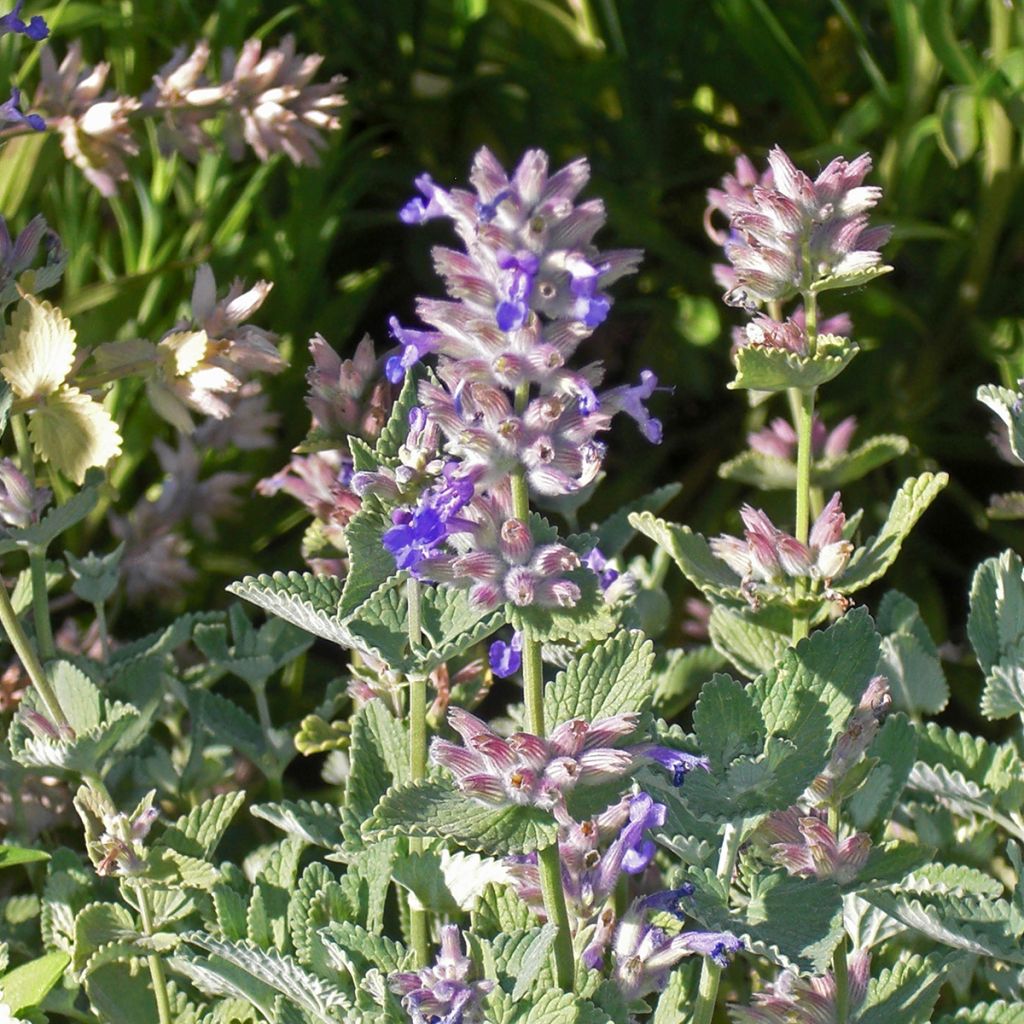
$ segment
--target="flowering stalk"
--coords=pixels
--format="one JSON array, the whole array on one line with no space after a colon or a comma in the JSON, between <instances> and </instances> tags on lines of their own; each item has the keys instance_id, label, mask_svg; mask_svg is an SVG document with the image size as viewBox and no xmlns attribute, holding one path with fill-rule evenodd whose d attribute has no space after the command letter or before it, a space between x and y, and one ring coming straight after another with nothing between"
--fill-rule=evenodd
<instances>
[{"instance_id":1,"label":"flowering stalk","mask_svg":"<svg viewBox=\"0 0 1024 1024\"><path fill-rule=\"evenodd\" d=\"M174 1018L171 1011L168 989L162 961L158 953L152 953L147 957L159 1018L159 1024L173 1024ZM148 895L144 887L138 884L135 888L142 925L143 934L149 936L153 934L152 912L149 904Z\"/></svg>"},{"instance_id":2,"label":"flowering stalk","mask_svg":"<svg viewBox=\"0 0 1024 1024\"><path fill-rule=\"evenodd\" d=\"M427 754L426 731L426 715L427 709L426 692L427 680L423 673L415 673L409 676L409 721L410 777L413 782L421 781L426 775ZM429 919L425 909L410 907L410 925L412 944L417 966L424 969L428 962ZM411 647L415 650L421 645L420 604L419 581L411 575L406 584L406 591L408 610L408 634ZM422 852L423 840L411 836L408 841L410 854L415 855Z\"/></svg>"},{"instance_id":3,"label":"flowering stalk","mask_svg":"<svg viewBox=\"0 0 1024 1024\"><path fill-rule=\"evenodd\" d=\"M693 1011L692 1024L710 1024L714 1011L722 968L709 957L704 957L699 981L697 1001ZM739 850L741 831L737 825L731 823L726 825L717 868L717 877L728 886L733 874Z\"/></svg>"}]
</instances>

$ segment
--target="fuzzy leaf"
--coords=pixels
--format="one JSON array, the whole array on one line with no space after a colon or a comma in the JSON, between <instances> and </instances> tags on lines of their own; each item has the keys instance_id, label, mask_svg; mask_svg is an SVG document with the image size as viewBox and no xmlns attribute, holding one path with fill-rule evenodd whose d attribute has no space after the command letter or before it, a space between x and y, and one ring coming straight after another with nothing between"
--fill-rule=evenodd
<instances>
[{"instance_id":1,"label":"fuzzy leaf","mask_svg":"<svg viewBox=\"0 0 1024 1024\"><path fill-rule=\"evenodd\" d=\"M962 1007L953 1014L944 1015L936 1020L936 1024L1024 1024L1024 1002L1007 1003L1001 999L991 1003L980 1003L970 1007Z\"/></svg>"},{"instance_id":2,"label":"fuzzy leaf","mask_svg":"<svg viewBox=\"0 0 1024 1024\"><path fill-rule=\"evenodd\" d=\"M213 692L201 691L197 696L197 708L193 716L213 738L230 746L259 767L267 753L266 743L262 730L254 718L231 701Z\"/></svg>"},{"instance_id":3,"label":"fuzzy leaf","mask_svg":"<svg viewBox=\"0 0 1024 1024\"><path fill-rule=\"evenodd\" d=\"M550 728L580 716L589 722L626 711L640 711L648 704L653 682L651 671L654 659L652 644L636 631L620 630L601 643L588 648L546 687L544 696L545 716Z\"/></svg>"},{"instance_id":4,"label":"fuzzy leaf","mask_svg":"<svg viewBox=\"0 0 1024 1024\"><path fill-rule=\"evenodd\" d=\"M174 825L164 830L156 845L166 847L186 855L202 859L210 859L229 825L245 801L244 790L218 795L205 801L177 820Z\"/></svg>"},{"instance_id":5,"label":"fuzzy leaf","mask_svg":"<svg viewBox=\"0 0 1024 1024\"><path fill-rule=\"evenodd\" d=\"M982 712L990 719L1006 718L1024 712L1024 564L1014 552L1006 551L997 558L988 559L979 566L972 583L968 632L986 679L982 700Z\"/></svg>"},{"instance_id":6,"label":"fuzzy leaf","mask_svg":"<svg viewBox=\"0 0 1024 1024\"><path fill-rule=\"evenodd\" d=\"M346 807L360 820L365 820L371 813L383 794L391 787L408 779L408 738L402 723L395 719L380 700L374 699L361 706L353 717L350 756L351 767L346 794Z\"/></svg>"},{"instance_id":7,"label":"fuzzy leaf","mask_svg":"<svg viewBox=\"0 0 1024 1024\"><path fill-rule=\"evenodd\" d=\"M422 836L444 839L471 851L497 856L528 852L546 847L556 840L557 827L550 813L531 807L512 805L500 807L484 805L439 782L421 782L390 790L363 827L363 836L370 840L400 835Z\"/></svg>"},{"instance_id":8,"label":"fuzzy leaf","mask_svg":"<svg viewBox=\"0 0 1024 1024\"><path fill-rule=\"evenodd\" d=\"M99 497L99 489L95 486L88 486L76 492L63 504L50 509L40 522L21 530L10 530L10 536L21 546L27 546L45 549L59 536L82 520L91 512Z\"/></svg>"},{"instance_id":9,"label":"fuzzy leaf","mask_svg":"<svg viewBox=\"0 0 1024 1024\"><path fill-rule=\"evenodd\" d=\"M51 395L30 414L29 432L34 448L41 459L51 464L77 484L82 485L87 470L92 467L102 467L121 452L122 439L117 425L103 405L74 388L66 387Z\"/></svg>"},{"instance_id":10,"label":"fuzzy leaf","mask_svg":"<svg viewBox=\"0 0 1024 1024\"><path fill-rule=\"evenodd\" d=\"M685 526L667 523L648 512L631 514L630 522L638 532L650 538L671 556L685 576L701 591L721 596L733 596L740 592L741 580L726 564L715 557L704 537Z\"/></svg>"},{"instance_id":11,"label":"fuzzy leaf","mask_svg":"<svg viewBox=\"0 0 1024 1024\"><path fill-rule=\"evenodd\" d=\"M996 385L983 385L977 389L976 397L999 417L1007 427L1008 440L1012 451L1019 461L1024 462L1024 415L1021 408L1021 396L1012 390Z\"/></svg>"},{"instance_id":12,"label":"fuzzy leaf","mask_svg":"<svg viewBox=\"0 0 1024 1024\"><path fill-rule=\"evenodd\" d=\"M0 869L23 864L49 860L51 855L42 850L33 850L6 844L0 844Z\"/></svg>"},{"instance_id":13,"label":"fuzzy leaf","mask_svg":"<svg viewBox=\"0 0 1024 1024\"><path fill-rule=\"evenodd\" d=\"M140 935L128 910L119 904L97 902L85 907L75 918L75 946L71 966L74 971L81 971L92 956L103 946L109 943L131 941Z\"/></svg>"},{"instance_id":14,"label":"fuzzy leaf","mask_svg":"<svg viewBox=\"0 0 1024 1024\"><path fill-rule=\"evenodd\" d=\"M724 772L737 757L758 753L762 748L765 736L765 726L761 715L755 706L747 689L727 675L716 674L702 689L693 714L694 729L699 749L710 761L712 773Z\"/></svg>"},{"instance_id":15,"label":"fuzzy leaf","mask_svg":"<svg viewBox=\"0 0 1024 1024\"><path fill-rule=\"evenodd\" d=\"M377 439L374 449L374 454L381 463L393 464L397 461L401 447L405 443L409 430L409 413L418 403L418 379L420 375L414 371L406 374L401 390L391 409L388 420Z\"/></svg>"},{"instance_id":16,"label":"fuzzy leaf","mask_svg":"<svg viewBox=\"0 0 1024 1024\"><path fill-rule=\"evenodd\" d=\"M795 388L806 389L819 386L831 380L846 368L860 349L849 339L831 335L818 335L815 355L800 355L782 348L765 345L749 345L738 349L735 354L736 378L726 386L731 389L746 389L771 392Z\"/></svg>"},{"instance_id":17,"label":"fuzzy leaf","mask_svg":"<svg viewBox=\"0 0 1024 1024\"><path fill-rule=\"evenodd\" d=\"M512 993L512 1000L518 1001L524 998L530 990L542 970L547 964L557 933L555 924L549 923L538 929L529 943L514 971L515 983Z\"/></svg>"},{"instance_id":18,"label":"fuzzy leaf","mask_svg":"<svg viewBox=\"0 0 1024 1024\"><path fill-rule=\"evenodd\" d=\"M908 633L898 633L881 638L881 658L878 671L889 679L894 707L912 714L937 714L945 708L949 698L949 688L939 659L926 650L915 636Z\"/></svg>"},{"instance_id":19,"label":"fuzzy leaf","mask_svg":"<svg viewBox=\"0 0 1024 1024\"><path fill-rule=\"evenodd\" d=\"M74 361L76 333L60 310L45 301L26 294L16 308L9 327L3 333L0 349L0 373L20 399L49 396L60 388L70 372Z\"/></svg>"},{"instance_id":20,"label":"fuzzy leaf","mask_svg":"<svg viewBox=\"0 0 1024 1024\"><path fill-rule=\"evenodd\" d=\"M39 1005L50 991L62 978L71 960L64 952L51 952L16 968L5 974L0 980L0 999L14 1015Z\"/></svg>"},{"instance_id":21,"label":"fuzzy leaf","mask_svg":"<svg viewBox=\"0 0 1024 1024\"><path fill-rule=\"evenodd\" d=\"M858 830L871 830L886 825L910 775L917 752L917 734L905 715L897 714L889 717L882 726L867 752L867 756L876 760L863 784L851 797L848 806L851 817Z\"/></svg>"},{"instance_id":22,"label":"fuzzy leaf","mask_svg":"<svg viewBox=\"0 0 1024 1024\"><path fill-rule=\"evenodd\" d=\"M677 496L682 489L682 484L672 483L659 488L644 496L627 503L590 532L596 538L596 546L606 558L613 558L622 552L636 534L630 523L630 514L644 512L657 513Z\"/></svg>"},{"instance_id":23,"label":"fuzzy leaf","mask_svg":"<svg viewBox=\"0 0 1024 1024\"><path fill-rule=\"evenodd\" d=\"M473 910L472 923L473 934L488 935L509 934L525 930L530 927L533 917L529 908L517 895L511 887L493 883L487 886Z\"/></svg>"},{"instance_id":24,"label":"fuzzy leaf","mask_svg":"<svg viewBox=\"0 0 1024 1024\"><path fill-rule=\"evenodd\" d=\"M897 493L881 531L855 552L848 566L836 581L836 586L844 593L851 593L868 585L881 577L895 560L903 543L916 523L948 481L948 473L924 473L905 482Z\"/></svg>"},{"instance_id":25,"label":"fuzzy leaf","mask_svg":"<svg viewBox=\"0 0 1024 1024\"><path fill-rule=\"evenodd\" d=\"M367 505L351 519L345 529L346 541L350 555L350 570L344 581L340 603L337 608L337 615L344 620L353 615L362 604L369 599L378 588L396 572L395 557L383 546L382 535L392 525L388 516Z\"/></svg>"},{"instance_id":26,"label":"fuzzy leaf","mask_svg":"<svg viewBox=\"0 0 1024 1024\"><path fill-rule=\"evenodd\" d=\"M342 828L343 810L332 804L304 801L286 801L253 806L250 811L254 816L270 822L274 826L311 844L329 849L341 846L343 842Z\"/></svg>"},{"instance_id":27,"label":"fuzzy leaf","mask_svg":"<svg viewBox=\"0 0 1024 1024\"><path fill-rule=\"evenodd\" d=\"M271 575L249 576L228 586L228 591L301 628L314 635L328 640L347 648L354 646L352 635L342 622L341 609L342 591L340 581L335 577L293 572L276 572Z\"/></svg>"},{"instance_id":28,"label":"fuzzy leaf","mask_svg":"<svg viewBox=\"0 0 1024 1024\"><path fill-rule=\"evenodd\" d=\"M878 976L869 982L867 996L858 1018L859 1024L891 1024L897 1020L901 1024L927 1024L931 1019L931 1012L945 979L948 958L934 954L928 957L904 956L892 969L884 968Z\"/></svg>"},{"instance_id":29,"label":"fuzzy leaf","mask_svg":"<svg viewBox=\"0 0 1024 1024\"><path fill-rule=\"evenodd\" d=\"M318 714L310 714L303 719L294 737L294 744L299 753L308 756L313 754L345 749L349 745L350 723L344 720L328 722Z\"/></svg>"},{"instance_id":30,"label":"fuzzy leaf","mask_svg":"<svg viewBox=\"0 0 1024 1024\"><path fill-rule=\"evenodd\" d=\"M845 273L832 274L817 280L813 285L813 289L817 294L828 290L856 288L860 287L892 271L894 267L886 265L879 265Z\"/></svg>"},{"instance_id":31,"label":"fuzzy leaf","mask_svg":"<svg viewBox=\"0 0 1024 1024\"><path fill-rule=\"evenodd\" d=\"M790 644L790 613L786 610L767 608L756 614L745 610L734 610L717 603L713 608L709 622L709 635L715 649L730 661L741 672L751 678L771 669L783 655Z\"/></svg>"}]
</instances>

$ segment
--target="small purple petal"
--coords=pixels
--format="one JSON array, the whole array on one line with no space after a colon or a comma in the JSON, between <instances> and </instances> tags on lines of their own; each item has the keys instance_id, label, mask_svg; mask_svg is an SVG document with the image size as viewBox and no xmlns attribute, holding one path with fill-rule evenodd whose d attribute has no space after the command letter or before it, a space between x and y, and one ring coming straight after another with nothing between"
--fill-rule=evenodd
<instances>
[{"instance_id":1,"label":"small purple petal","mask_svg":"<svg viewBox=\"0 0 1024 1024\"><path fill-rule=\"evenodd\" d=\"M509 643L499 640L492 642L489 651L489 663L493 673L500 678L507 678L519 671L522 661L521 653L523 642L523 636L517 630Z\"/></svg>"}]
</instances>

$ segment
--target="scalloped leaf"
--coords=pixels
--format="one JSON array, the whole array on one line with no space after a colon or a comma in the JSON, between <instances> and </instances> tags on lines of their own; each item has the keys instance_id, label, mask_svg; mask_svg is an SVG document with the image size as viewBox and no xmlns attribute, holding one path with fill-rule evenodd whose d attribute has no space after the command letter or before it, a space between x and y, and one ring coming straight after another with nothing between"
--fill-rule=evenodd
<instances>
[{"instance_id":1,"label":"scalloped leaf","mask_svg":"<svg viewBox=\"0 0 1024 1024\"><path fill-rule=\"evenodd\" d=\"M288 834L299 837L309 844L329 849L340 847L344 841L343 830L344 810L333 804L327 804L316 801L283 801L253 806L249 811L256 817L265 820Z\"/></svg>"},{"instance_id":2,"label":"scalloped leaf","mask_svg":"<svg viewBox=\"0 0 1024 1024\"><path fill-rule=\"evenodd\" d=\"M948 473L926 473L910 478L902 485L893 502L886 521L879 533L856 551L847 567L836 581L836 587L844 593L851 593L872 583L883 575L895 560L903 543L916 523L948 481Z\"/></svg>"},{"instance_id":3,"label":"scalloped leaf","mask_svg":"<svg viewBox=\"0 0 1024 1024\"><path fill-rule=\"evenodd\" d=\"M245 801L246 795L244 791L220 794L203 802L181 817L161 834L155 846L164 846L186 855L202 859L210 859L230 824Z\"/></svg>"},{"instance_id":4,"label":"scalloped leaf","mask_svg":"<svg viewBox=\"0 0 1024 1024\"><path fill-rule=\"evenodd\" d=\"M46 301L24 293L13 314L10 325L3 333L0 345L0 372L15 394L22 399L46 396L58 390L65 381L73 366L76 347L76 333L60 310Z\"/></svg>"},{"instance_id":5,"label":"scalloped leaf","mask_svg":"<svg viewBox=\"0 0 1024 1024\"><path fill-rule=\"evenodd\" d=\"M601 643L584 651L546 687L544 697L545 717L550 727L577 717L590 721L628 711L640 711L648 704L654 682L650 672L654 661L653 646L639 631L620 630Z\"/></svg>"},{"instance_id":6,"label":"scalloped leaf","mask_svg":"<svg viewBox=\"0 0 1024 1024\"><path fill-rule=\"evenodd\" d=\"M87 470L93 467L104 467L113 458L121 453L122 440L118 426L102 404L73 387L64 387L59 391L50 395L29 414L29 433L34 448L41 459L52 464L55 468L79 485L83 483Z\"/></svg>"},{"instance_id":7,"label":"scalloped leaf","mask_svg":"<svg viewBox=\"0 0 1024 1024\"><path fill-rule=\"evenodd\" d=\"M876 761L862 784L850 798L847 809L858 830L866 831L885 827L910 775L917 753L917 733L905 715L895 714L887 718L867 751L867 757Z\"/></svg>"},{"instance_id":8,"label":"scalloped leaf","mask_svg":"<svg viewBox=\"0 0 1024 1024\"><path fill-rule=\"evenodd\" d=\"M988 559L979 566L972 581L968 633L986 678L981 704L983 715L992 720L1010 717L1024 712L1024 563L1013 551L1005 551L998 557Z\"/></svg>"},{"instance_id":9,"label":"scalloped leaf","mask_svg":"<svg viewBox=\"0 0 1024 1024\"><path fill-rule=\"evenodd\" d=\"M381 700L373 699L361 706L351 720L350 770L346 792L346 806L360 821L369 816L384 793L397 784L407 782L409 775L408 736L403 724L392 716Z\"/></svg>"},{"instance_id":10,"label":"scalloped leaf","mask_svg":"<svg viewBox=\"0 0 1024 1024\"><path fill-rule=\"evenodd\" d=\"M975 396L999 417L1007 428L1007 435L1011 450L1020 462L1024 462L1024 412L1022 412L1022 396L1010 389L992 384L979 386Z\"/></svg>"},{"instance_id":11,"label":"scalloped leaf","mask_svg":"<svg viewBox=\"0 0 1024 1024\"><path fill-rule=\"evenodd\" d=\"M723 605L714 605L708 624L710 638L716 650L729 660L740 672L751 678L774 667L790 645L791 615L788 610L769 607L756 614L747 610L735 610Z\"/></svg>"},{"instance_id":12,"label":"scalloped leaf","mask_svg":"<svg viewBox=\"0 0 1024 1024\"><path fill-rule=\"evenodd\" d=\"M950 959L937 953L926 957L905 955L893 968L885 968L868 985L867 996L858 1016L858 1024L892 1024L897 1021L901 1024L929 1024L933 1008L946 977L945 967L949 965Z\"/></svg>"},{"instance_id":13,"label":"scalloped leaf","mask_svg":"<svg viewBox=\"0 0 1024 1024\"><path fill-rule=\"evenodd\" d=\"M962 1007L953 1014L944 1015L936 1020L936 1024L1024 1024L1024 1002L1007 1003L1001 999L991 1003L979 1003L971 1007Z\"/></svg>"},{"instance_id":14,"label":"scalloped leaf","mask_svg":"<svg viewBox=\"0 0 1024 1024\"><path fill-rule=\"evenodd\" d=\"M990 496L989 503L985 513L990 519L1004 521L1016 521L1024 518L1024 492L1014 491Z\"/></svg>"},{"instance_id":15,"label":"scalloped leaf","mask_svg":"<svg viewBox=\"0 0 1024 1024\"><path fill-rule=\"evenodd\" d=\"M64 503L49 510L40 522L26 528L8 531L10 539L19 546L45 549L59 536L82 520L91 512L99 497L99 488L94 483L76 492Z\"/></svg>"},{"instance_id":16,"label":"scalloped leaf","mask_svg":"<svg viewBox=\"0 0 1024 1024\"><path fill-rule=\"evenodd\" d=\"M719 596L734 597L740 593L741 578L723 562L715 557L704 537L685 526L667 523L648 512L630 514L629 521L637 531L652 540L671 556L685 576L701 591Z\"/></svg>"},{"instance_id":17,"label":"scalloped leaf","mask_svg":"<svg viewBox=\"0 0 1024 1024\"><path fill-rule=\"evenodd\" d=\"M821 974L826 970L832 952L843 933L842 896L834 882L793 877L781 872L758 875L752 881L749 899L742 912L730 909L724 888L710 868L700 872L691 872L688 877L697 884L691 912L708 930L731 932L743 940L746 949L753 953L763 955L781 966L805 973Z\"/></svg>"},{"instance_id":18,"label":"scalloped leaf","mask_svg":"<svg viewBox=\"0 0 1024 1024\"><path fill-rule=\"evenodd\" d=\"M744 755L756 755L762 749L766 733L765 724L746 687L724 674L716 674L703 686L693 713L693 724L699 749L709 759L712 773L724 772L735 759Z\"/></svg>"},{"instance_id":19,"label":"scalloped leaf","mask_svg":"<svg viewBox=\"0 0 1024 1024\"><path fill-rule=\"evenodd\" d=\"M867 284L892 271L893 267L889 265L877 265L843 273L832 274L818 279L812 286L812 290L817 293L830 290L848 288L855 288Z\"/></svg>"},{"instance_id":20,"label":"scalloped leaf","mask_svg":"<svg viewBox=\"0 0 1024 1024\"><path fill-rule=\"evenodd\" d=\"M529 852L549 846L557 839L557 826L551 814L534 807L515 805L497 807L482 804L439 782L421 782L389 790L363 827L363 836L370 840L402 835L438 838L454 843L470 851L499 856Z\"/></svg>"},{"instance_id":21,"label":"scalloped leaf","mask_svg":"<svg viewBox=\"0 0 1024 1024\"><path fill-rule=\"evenodd\" d=\"M831 380L844 370L860 349L851 339L833 335L819 335L814 355L801 355L783 348L766 345L748 345L738 349L734 355L736 378L726 386L730 389L744 389L768 392L781 391L793 388L805 390L817 387Z\"/></svg>"},{"instance_id":22,"label":"scalloped leaf","mask_svg":"<svg viewBox=\"0 0 1024 1024\"><path fill-rule=\"evenodd\" d=\"M657 513L674 499L682 490L682 484L672 483L661 487L640 498L627 503L601 523L590 531L596 541L596 546L606 558L613 558L622 552L636 534L630 523L630 514L644 512Z\"/></svg>"},{"instance_id":23,"label":"scalloped leaf","mask_svg":"<svg viewBox=\"0 0 1024 1024\"><path fill-rule=\"evenodd\" d=\"M277 572L270 575L247 576L227 587L228 592L246 600L314 635L348 648L355 646L352 634L343 622L340 612L342 597L342 582L334 576L316 576L311 573Z\"/></svg>"}]
</instances>

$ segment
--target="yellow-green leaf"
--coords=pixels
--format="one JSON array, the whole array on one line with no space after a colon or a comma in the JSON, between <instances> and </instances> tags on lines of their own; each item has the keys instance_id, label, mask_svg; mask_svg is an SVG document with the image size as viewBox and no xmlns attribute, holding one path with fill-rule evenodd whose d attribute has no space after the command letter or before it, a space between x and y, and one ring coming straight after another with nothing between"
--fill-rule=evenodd
<instances>
[{"instance_id":1,"label":"yellow-green leaf","mask_svg":"<svg viewBox=\"0 0 1024 1024\"><path fill-rule=\"evenodd\" d=\"M173 369L173 376L185 376L197 367L205 358L208 344L207 334L204 330L185 330L171 334L159 342L159 347L171 355L170 365Z\"/></svg>"},{"instance_id":2,"label":"yellow-green leaf","mask_svg":"<svg viewBox=\"0 0 1024 1024\"><path fill-rule=\"evenodd\" d=\"M77 484L82 484L87 469L94 466L103 466L121 452L121 438L117 425L101 404L74 388L62 388L58 393L49 396L43 405L31 413L29 427L32 442L39 456L53 465Z\"/></svg>"},{"instance_id":3,"label":"yellow-green leaf","mask_svg":"<svg viewBox=\"0 0 1024 1024\"><path fill-rule=\"evenodd\" d=\"M4 333L2 352L0 356L0 372L19 398L51 395L60 388L72 367L75 353L75 333L66 317L54 305L26 294L17 306L9 328Z\"/></svg>"}]
</instances>

